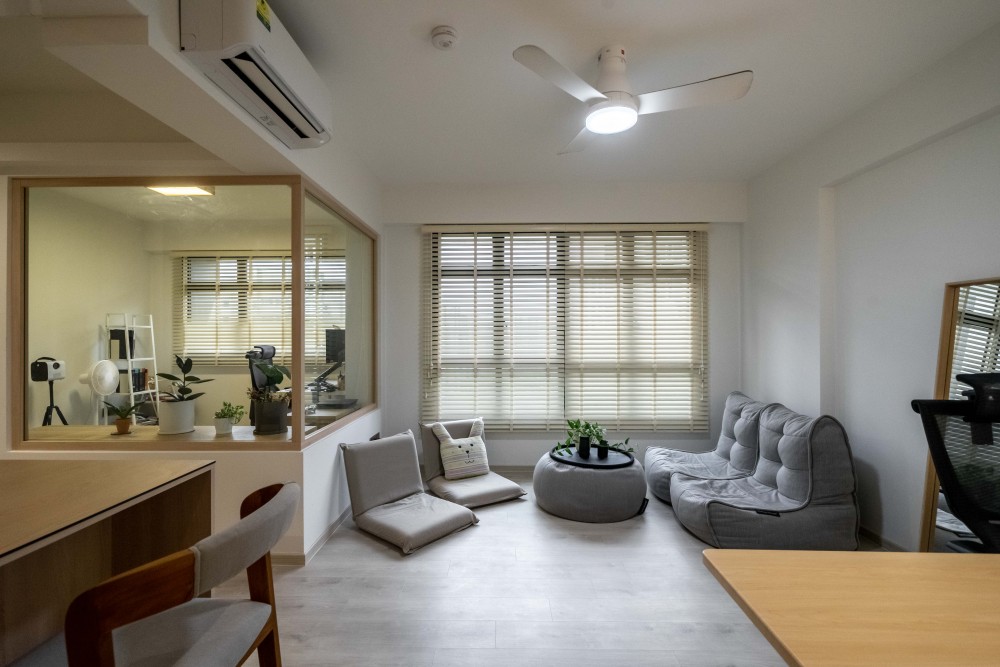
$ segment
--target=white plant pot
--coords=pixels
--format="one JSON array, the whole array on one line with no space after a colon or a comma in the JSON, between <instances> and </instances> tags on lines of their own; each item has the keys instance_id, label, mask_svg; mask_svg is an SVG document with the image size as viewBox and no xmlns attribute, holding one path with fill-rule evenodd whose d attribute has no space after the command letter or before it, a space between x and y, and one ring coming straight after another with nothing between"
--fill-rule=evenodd
<instances>
[{"instance_id":1,"label":"white plant pot","mask_svg":"<svg viewBox=\"0 0 1000 667\"><path fill-rule=\"evenodd\" d=\"M164 435L186 433L194 431L195 409L195 401L159 401L159 433Z\"/></svg>"},{"instance_id":2,"label":"white plant pot","mask_svg":"<svg viewBox=\"0 0 1000 667\"><path fill-rule=\"evenodd\" d=\"M233 423L230 418L225 417L223 418L214 418L214 426L215 424L216 435L229 435L232 433Z\"/></svg>"}]
</instances>

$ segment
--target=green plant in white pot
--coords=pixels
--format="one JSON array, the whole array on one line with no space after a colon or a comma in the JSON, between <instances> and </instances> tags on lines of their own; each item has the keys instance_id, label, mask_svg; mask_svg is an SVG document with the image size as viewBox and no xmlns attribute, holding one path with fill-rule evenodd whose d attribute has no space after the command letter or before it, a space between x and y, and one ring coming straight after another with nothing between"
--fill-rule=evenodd
<instances>
[{"instance_id":1,"label":"green plant in white pot","mask_svg":"<svg viewBox=\"0 0 1000 667\"><path fill-rule=\"evenodd\" d=\"M287 429L287 414L291 397L289 393L279 387L284 378L291 378L289 368L279 365L274 365L258 361L253 365L265 375L265 384L259 388L248 388L247 393L253 404L252 409L252 416L254 427L254 434L263 435L284 434Z\"/></svg>"},{"instance_id":2,"label":"green plant in white pot","mask_svg":"<svg viewBox=\"0 0 1000 667\"><path fill-rule=\"evenodd\" d=\"M159 403L159 433L164 435L190 432L194 430L195 408L195 400L204 394L201 392L196 392L189 386L212 381L211 379L203 379L190 374L194 362L189 358L182 359L179 355L175 355L175 363L181 372L180 376L167 373L157 373L158 377L170 381L174 391L161 392Z\"/></svg>"},{"instance_id":3,"label":"green plant in white pot","mask_svg":"<svg viewBox=\"0 0 1000 667\"><path fill-rule=\"evenodd\" d=\"M223 402L222 408L216 411L214 415L214 419L216 435L228 435L232 433L233 426L239 422L245 414L245 408L241 405L234 405L228 402Z\"/></svg>"}]
</instances>

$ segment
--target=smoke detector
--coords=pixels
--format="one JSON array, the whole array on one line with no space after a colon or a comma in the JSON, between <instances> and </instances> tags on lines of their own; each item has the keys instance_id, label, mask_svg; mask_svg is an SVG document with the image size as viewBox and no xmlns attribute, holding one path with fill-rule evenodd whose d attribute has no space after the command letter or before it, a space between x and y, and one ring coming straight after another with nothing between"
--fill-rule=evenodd
<instances>
[{"instance_id":1,"label":"smoke detector","mask_svg":"<svg viewBox=\"0 0 1000 667\"><path fill-rule=\"evenodd\" d=\"M431 32L431 40L434 47L440 50L449 50L453 48L457 39L457 33L453 27L445 25L441 25L434 28Z\"/></svg>"}]
</instances>

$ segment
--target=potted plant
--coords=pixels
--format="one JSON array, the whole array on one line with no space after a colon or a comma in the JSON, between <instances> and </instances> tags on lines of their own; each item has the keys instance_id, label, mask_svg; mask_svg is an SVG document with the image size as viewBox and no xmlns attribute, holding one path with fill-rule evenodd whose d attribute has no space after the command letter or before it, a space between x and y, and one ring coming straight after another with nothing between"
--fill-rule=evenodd
<instances>
[{"instance_id":1,"label":"potted plant","mask_svg":"<svg viewBox=\"0 0 1000 667\"><path fill-rule=\"evenodd\" d=\"M280 389L279 385L285 377L291 378L289 370L284 366L268 364L267 362L257 361L253 365L262 372L266 379L265 385L257 389L251 387L246 391L252 402L252 420L255 427L253 434L268 435L285 433L287 428L287 413L291 397L289 393Z\"/></svg>"},{"instance_id":2,"label":"potted plant","mask_svg":"<svg viewBox=\"0 0 1000 667\"><path fill-rule=\"evenodd\" d=\"M194 401L204 393L195 393L190 386L212 381L211 379L203 379L190 374L194 362L189 358L182 359L179 355L175 355L175 363L181 373L180 377L167 373L157 373L158 377L168 380L175 389L169 392L161 392L159 404L159 434L173 434L186 433L194 430L195 408Z\"/></svg>"},{"instance_id":3,"label":"potted plant","mask_svg":"<svg viewBox=\"0 0 1000 667\"><path fill-rule=\"evenodd\" d=\"M245 408L241 405L234 405L228 402L223 402L222 408L215 412L214 417L214 422L216 431L216 435L228 435L232 433L232 427L242 419L245 413Z\"/></svg>"},{"instance_id":4,"label":"potted plant","mask_svg":"<svg viewBox=\"0 0 1000 667\"><path fill-rule=\"evenodd\" d=\"M116 405L107 401L103 401L108 408L108 410L116 416L115 423L118 435L122 435L130 433L130 428L132 424L132 416L145 402L144 400L134 404L127 404L123 406Z\"/></svg>"},{"instance_id":5,"label":"potted plant","mask_svg":"<svg viewBox=\"0 0 1000 667\"><path fill-rule=\"evenodd\" d=\"M578 420L567 420L567 439L557 447L557 451L567 451L574 445L580 458L589 459L591 442L596 443L603 441L605 430L600 424L577 419Z\"/></svg>"}]
</instances>

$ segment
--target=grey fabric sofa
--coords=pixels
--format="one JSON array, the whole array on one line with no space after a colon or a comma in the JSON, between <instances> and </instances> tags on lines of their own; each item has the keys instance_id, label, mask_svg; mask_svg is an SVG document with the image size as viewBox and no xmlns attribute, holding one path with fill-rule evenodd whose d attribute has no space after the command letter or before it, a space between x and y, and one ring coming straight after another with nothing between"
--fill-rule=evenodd
<instances>
[{"instance_id":1,"label":"grey fabric sofa","mask_svg":"<svg viewBox=\"0 0 1000 667\"><path fill-rule=\"evenodd\" d=\"M854 466L848 439L841 424L829 416L813 418L798 414L779 404L772 404L760 411L758 427L759 456L752 475L730 479L704 479L678 472L673 474L670 483L670 501L679 522L701 540L716 547L731 548L854 550L858 548L859 517Z\"/></svg>"},{"instance_id":2,"label":"grey fabric sofa","mask_svg":"<svg viewBox=\"0 0 1000 667\"><path fill-rule=\"evenodd\" d=\"M758 451L758 425L760 414L767 404L755 401L742 393L734 390L726 399L723 415L720 435L716 448L712 451L696 453L662 447L647 448L644 460L647 484L653 494L662 500L670 502L670 481L673 473L683 473L691 477L707 479L726 479L746 476L752 473L757 463Z\"/></svg>"}]
</instances>

